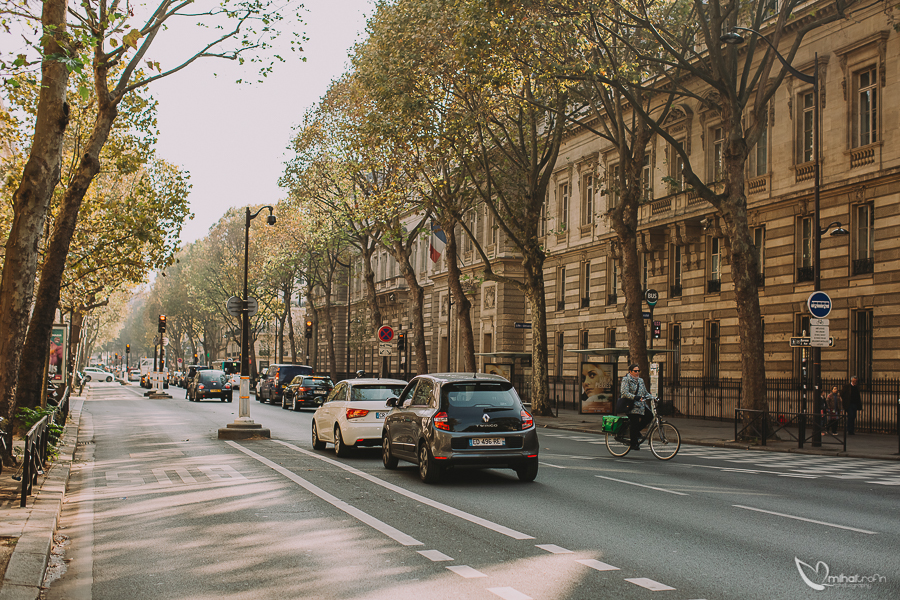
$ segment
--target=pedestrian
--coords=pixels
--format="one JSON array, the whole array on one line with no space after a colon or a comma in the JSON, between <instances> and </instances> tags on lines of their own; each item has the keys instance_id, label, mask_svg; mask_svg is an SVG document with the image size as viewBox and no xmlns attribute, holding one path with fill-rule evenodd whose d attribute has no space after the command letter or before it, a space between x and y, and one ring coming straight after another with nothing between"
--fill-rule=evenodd
<instances>
[{"instance_id":1,"label":"pedestrian","mask_svg":"<svg viewBox=\"0 0 900 600\"><path fill-rule=\"evenodd\" d=\"M855 435L855 425L857 412L863 408L859 389L857 376L852 376L849 383L844 386L841 396L847 416L847 420L846 431L848 435Z\"/></svg>"},{"instance_id":2,"label":"pedestrian","mask_svg":"<svg viewBox=\"0 0 900 600\"><path fill-rule=\"evenodd\" d=\"M837 387L838 386L834 386L831 392L827 397L825 403L827 418L827 427L833 435L837 433L837 429L840 415L842 410L842 399Z\"/></svg>"},{"instance_id":3,"label":"pedestrian","mask_svg":"<svg viewBox=\"0 0 900 600\"><path fill-rule=\"evenodd\" d=\"M628 374L622 378L620 389L620 397L633 401L632 408L628 411L629 418L630 446L631 450L639 450L640 436L641 430L649 424L653 418L652 413L643 398L649 395L643 380L640 376L640 367L636 364L631 364L628 369Z\"/></svg>"}]
</instances>

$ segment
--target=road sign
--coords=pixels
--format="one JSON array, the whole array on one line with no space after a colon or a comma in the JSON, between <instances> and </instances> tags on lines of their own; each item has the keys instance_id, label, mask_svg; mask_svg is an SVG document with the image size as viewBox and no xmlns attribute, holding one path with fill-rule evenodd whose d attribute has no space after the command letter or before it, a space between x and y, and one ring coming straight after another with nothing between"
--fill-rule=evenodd
<instances>
[{"instance_id":1,"label":"road sign","mask_svg":"<svg viewBox=\"0 0 900 600\"><path fill-rule=\"evenodd\" d=\"M830 314L833 305L830 297L825 292L817 291L809 295L807 304L811 315L813 318L824 319Z\"/></svg>"},{"instance_id":2,"label":"road sign","mask_svg":"<svg viewBox=\"0 0 900 600\"><path fill-rule=\"evenodd\" d=\"M811 325L810 330L810 345L814 347L825 347L829 346L829 326L821 326Z\"/></svg>"},{"instance_id":3,"label":"road sign","mask_svg":"<svg viewBox=\"0 0 900 600\"><path fill-rule=\"evenodd\" d=\"M389 342L379 342L379 356L393 356L393 345Z\"/></svg>"},{"instance_id":4,"label":"road sign","mask_svg":"<svg viewBox=\"0 0 900 600\"><path fill-rule=\"evenodd\" d=\"M659 294L657 290L653 289L648 289L645 294L645 299L649 307L652 308L657 304L659 298Z\"/></svg>"},{"instance_id":5,"label":"road sign","mask_svg":"<svg viewBox=\"0 0 900 600\"><path fill-rule=\"evenodd\" d=\"M226 309L229 315L236 317L241 317L242 303L241 299L236 296L232 296L227 299L226 304Z\"/></svg>"},{"instance_id":6,"label":"road sign","mask_svg":"<svg viewBox=\"0 0 900 600\"><path fill-rule=\"evenodd\" d=\"M162 339L162 346L164 346L164 347L169 345L169 339L167 336L163 336Z\"/></svg>"},{"instance_id":7,"label":"road sign","mask_svg":"<svg viewBox=\"0 0 900 600\"><path fill-rule=\"evenodd\" d=\"M258 311L258 307L259 307L257 299L253 297L249 297L247 300L248 316L254 316Z\"/></svg>"},{"instance_id":8,"label":"road sign","mask_svg":"<svg viewBox=\"0 0 900 600\"><path fill-rule=\"evenodd\" d=\"M642 311L642 316L644 319L648 319L652 316L650 311Z\"/></svg>"},{"instance_id":9,"label":"road sign","mask_svg":"<svg viewBox=\"0 0 900 600\"><path fill-rule=\"evenodd\" d=\"M830 323L829 319L824 319L810 318L809 323L811 327L818 326L824 327L828 327Z\"/></svg>"},{"instance_id":10,"label":"road sign","mask_svg":"<svg viewBox=\"0 0 900 600\"><path fill-rule=\"evenodd\" d=\"M790 347L808 347L812 346L811 339L810 337L802 337L790 337ZM827 337L828 341L827 346L834 346L834 337Z\"/></svg>"},{"instance_id":11,"label":"road sign","mask_svg":"<svg viewBox=\"0 0 900 600\"><path fill-rule=\"evenodd\" d=\"M380 342L391 342L394 337L394 331L391 326L384 325L377 330L377 337Z\"/></svg>"},{"instance_id":12,"label":"road sign","mask_svg":"<svg viewBox=\"0 0 900 600\"><path fill-rule=\"evenodd\" d=\"M531 329L532 328L532 324L531 323L521 322L515 322L514 325L515 328Z\"/></svg>"}]
</instances>

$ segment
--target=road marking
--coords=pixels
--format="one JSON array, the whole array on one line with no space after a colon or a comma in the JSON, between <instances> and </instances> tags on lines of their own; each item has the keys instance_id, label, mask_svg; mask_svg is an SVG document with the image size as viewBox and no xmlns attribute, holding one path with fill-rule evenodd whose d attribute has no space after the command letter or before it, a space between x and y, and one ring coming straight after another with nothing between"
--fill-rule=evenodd
<instances>
[{"instance_id":1,"label":"road marking","mask_svg":"<svg viewBox=\"0 0 900 600\"><path fill-rule=\"evenodd\" d=\"M624 580L652 591L664 591L675 590L675 588L660 583L648 578L627 578Z\"/></svg>"},{"instance_id":2,"label":"road marking","mask_svg":"<svg viewBox=\"0 0 900 600\"><path fill-rule=\"evenodd\" d=\"M781 513L740 505L732 505L735 507L748 510L787 518L807 522L828 526L841 529L854 531L867 534L875 535L877 532L860 529L812 519Z\"/></svg>"},{"instance_id":3,"label":"road marking","mask_svg":"<svg viewBox=\"0 0 900 600\"><path fill-rule=\"evenodd\" d=\"M105 475L106 479L106 484L108 487L113 486L137 486L144 485L145 481L140 475L140 470L123 470L121 471L107 471ZM127 476L132 474L136 474L133 476Z\"/></svg>"},{"instance_id":4,"label":"road marking","mask_svg":"<svg viewBox=\"0 0 900 600\"><path fill-rule=\"evenodd\" d=\"M621 570L619 568L597 560L593 559L579 559L575 561L584 565L599 571Z\"/></svg>"},{"instance_id":5,"label":"road marking","mask_svg":"<svg viewBox=\"0 0 900 600\"><path fill-rule=\"evenodd\" d=\"M499 588L487 588L487 590L500 597L506 600L533 600L532 598L510 587L503 587Z\"/></svg>"},{"instance_id":6,"label":"road marking","mask_svg":"<svg viewBox=\"0 0 900 600\"><path fill-rule=\"evenodd\" d=\"M454 560L453 558L444 554L437 550L421 550L417 552L427 558L433 562L446 561L450 561Z\"/></svg>"},{"instance_id":7,"label":"road marking","mask_svg":"<svg viewBox=\"0 0 900 600\"><path fill-rule=\"evenodd\" d=\"M551 553L556 554L560 554L573 553L572 551L553 544L539 544L541 545L536 545L536 547Z\"/></svg>"},{"instance_id":8,"label":"road marking","mask_svg":"<svg viewBox=\"0 0 900 600\"><path fill-rule=\"evenodd\" d=\"M487 577L487 575L469 566L461 565L451 566L445 567L449 570L465 578L480 578Z\"/></svg>"},{"instance_id":9,"label":"road marking","mask_svg":"<svg viewBox=\"0 0 900 600\"><path fill-rule=\"evenodd\" d=\"M256 453L251 451L232 441L226 441L226 443L254 459L269 467L340 510L352 516L401 544L405 546L423 545L423 543L341 500L295 474L287 469Z\"/></svg>"},{"instance_id":10,"label":"road marking","mask_svg":"<svg viewBox=\"0 0 900 600\"><path fill-rule=\"evenodd\" d=\"M599 475L595 475L595 477L608 480L631 485L668 493L676 495L687 496L688 494L680 492L665 489L622 480Z\"/></svg>"},{"instance_id":11,"label":"road marking","mask_svg":"<svg viewBox=\"0 0 900 600\"><path fill-rule=\"evenodd\" d=\"M167 472L173 472L180 478L182 483L187 484L196 483L196 479L190 475L187 468L181 467L168 467L164 468L152 469L153 474L160 485L174 485L168 476Z\"/></svg>"},{"instance_id":12,"label":"road marking","mask_svg":"<svg viewBox=\"0 0 900 600\"><path fill-rule=\"evenodd\" d=\"M568 467L556 465L544 462L541 461L540 464L549 467L560 469L567 469Z\"/></svg>"},{"instance_id":13,"label":"road marking","mask_svg":"<svg viewBox=\"0 0 900 600\"><path fill-rule=\"evenodd\" d=\"M303 449L289 443L279 440L272 440L300 453L333 465L387 489L416 501L496 532L518 540L534 539L534 537L498 524L412 492L342 463Z\"/></svg>"}]
</instances>

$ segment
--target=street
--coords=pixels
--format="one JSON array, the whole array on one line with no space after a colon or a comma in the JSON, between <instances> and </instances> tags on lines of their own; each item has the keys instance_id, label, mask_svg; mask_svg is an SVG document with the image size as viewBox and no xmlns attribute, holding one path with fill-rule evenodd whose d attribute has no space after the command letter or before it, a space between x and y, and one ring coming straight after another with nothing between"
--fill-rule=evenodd
<instances>
[{"instance_id":1,"label":"street","mask_svg":"<svg viewBox=\"0 0 900 600\"><path fill-rule=\"evenodd\" d=\"M541 468L535 483L520 483L512 470L465 470L449 473L439 485L423 485L414 465L402 462L395 472L383 468L379 449L361 449L345 460L336 458L331 448L314 452L310 445L311 412L295 413L251 400L251 418L272 430L271 441L219 442L216 430L234 420L238 403L188 402L180 388L171 388L172 399L148 400L140 388L93 382L82 412L79 446L60 523L62 563L45 593L47 599L319 598L342 599L501 598L507 600L665 597L682 599L895 598L900 594L900 561L897 554L900 466L899 462L755 452L685 445L673 461L657 461L646 447L618 460L609 455L600 436L541 429Z\"/></svg>"}]
</instances>

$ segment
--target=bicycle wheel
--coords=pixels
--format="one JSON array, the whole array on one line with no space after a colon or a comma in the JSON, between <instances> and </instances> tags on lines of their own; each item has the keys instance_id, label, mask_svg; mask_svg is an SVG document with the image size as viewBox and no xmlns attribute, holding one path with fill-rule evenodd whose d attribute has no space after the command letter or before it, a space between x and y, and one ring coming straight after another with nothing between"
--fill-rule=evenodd
<instances>
[{"instance_id":1,"label":"bicycle wheel","mask_svg":"<svg viewBox=\"0 0 900 600\"><path fill-rule=\"evenodd\" d=\"M630 441L624 433L616 434L606 433L606 446L610 454L617 457L625 456L630 450Z\"/></svg>"},{"instance_id":2,"label":"bicycle wheel","mask_svg":"<svg viewBox=\"0 0 900 600\"><path fill-rule=\"evenodd\" d=\"M675 426L666 422L662 422L657 426L653 427L648 436L650 448L653 454L660 460L668 460L674 457L677 453L680 447L680 434Z\"/></svg>"}]
</instances>

